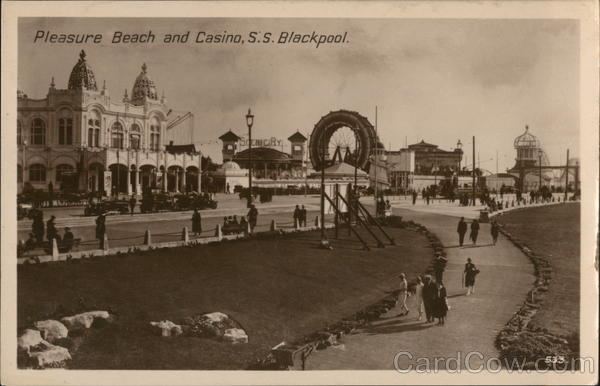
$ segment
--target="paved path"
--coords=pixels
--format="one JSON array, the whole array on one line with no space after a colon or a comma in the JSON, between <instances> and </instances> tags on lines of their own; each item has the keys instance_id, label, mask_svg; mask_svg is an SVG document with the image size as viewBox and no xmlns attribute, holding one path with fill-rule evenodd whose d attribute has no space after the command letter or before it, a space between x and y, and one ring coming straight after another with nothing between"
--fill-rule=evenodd
<instances>
[{"instance_id":1,"label":"paved path","mask_svg":"<svg viewBox=\"0 0 600 386\"><path fill-rule=\"evenodd\" d=\"M448 253L448 263L444 278L451 308L445 326L432 325L416 320L414 299L410 297L408 303L411 313L405 317L398 317L399 310L393 309L377 321L357 332L342 339L342 345L313 353L307 361L307 369L317 370L352 369L394 369L394 358L398 352L410 352L414 359L410 360L405 354L398 363L401 368L406 369L421 363L417 358L428 358L431 363L437 358L461 357L460 367L465 368L464 358L469 352L478 351L486 359L499 356L494 344L496 335L522 303L534 280L533 267L525 256L509 241L501 236L496 246L492 246L489 231L489 224L482 224L477 247L458 247L456 231L457 217L396 208L394 212L407 220L413 220L426 226L440 238ZM462 273L468 256L481 271L477 278L475 295L467 297L462 286ZM479 366L482 362L478 356L472 356L469 362L472 368ZM440 362L439 368L456 368L456 363Z\"/></svg>"}]
</instances>

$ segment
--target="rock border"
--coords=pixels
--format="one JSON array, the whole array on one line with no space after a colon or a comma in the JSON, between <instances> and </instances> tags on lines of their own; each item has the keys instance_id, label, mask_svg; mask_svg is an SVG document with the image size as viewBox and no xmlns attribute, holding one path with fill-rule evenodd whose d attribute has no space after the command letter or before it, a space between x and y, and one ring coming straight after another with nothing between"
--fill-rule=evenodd
<instances>
[{"instance_id":1,"label":"rock border","mask_svg":"<svg viewBox=\"0 0 600 386\"><path fill-rule=\"evenodd\" d=\"M349 334L375 320L395 307L400 291L394 291L377 302L360 310L351 316L329 325L322 329L291 342L283 342L273 348L271 352L264 358L257 358L248 364L245 370L294 370L297 366L304 370L304 363L312 351L324 349L331 346L336 346L338 342L344 335ZM386 219L386 225L405 229L425 235L433 251L433 256L425 272L432 275L434 263L439 255L447 256L442 243L438 237L426 227L413 221L402 221L402 216L392 216ZM409 291L414 292L415 282L409 282Z\"/></svg>"},{"instance_id":2,"label":"rock border","mask_svg":"<svg viewBox=\"0 0 600 386\"><path fill-rule=\"evenodd\" d=\"M578 369L579 359L579 334L564 336L551 333L546 329L533 325L531 320L543 304L551 280L554 274L552 266L545 257L533 251L521 240L506 230L503 225L499 224L499 231L518 248L533 263L536 279L532 288L527 294L525 301L501 330L496 337L495 344L500 353L502 365L506 367L510 364L525 370L553 369L560 370L569 370ZM525 207L520 209L528 209L533 207Z\"/></svg>"}]
</instances>

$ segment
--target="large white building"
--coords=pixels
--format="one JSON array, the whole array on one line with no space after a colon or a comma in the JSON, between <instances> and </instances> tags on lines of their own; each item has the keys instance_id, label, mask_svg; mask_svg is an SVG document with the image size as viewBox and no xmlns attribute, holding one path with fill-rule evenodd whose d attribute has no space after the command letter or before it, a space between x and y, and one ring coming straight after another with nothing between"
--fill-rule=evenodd
<instances>
[{"instance_id":1,"label":"large white building","mask_svg":"<svg viewBox=\"0 0 600 386\"><path fill-rule=\"evenodd\" d=\"M189 112L179 112L169 107L164 96L159 97L154 82L149 78L146 64L142 65L141 71L135 80L130 97L126 89L123 97L111 97L105 84L99 88L93 71L86 59L85 51L81 51L78 61L72 69L67 89L57 89L52 78L46 98L40 99L30 98L21 91L18 92L17 136L18 148L18 163L17 167L19 192L26 188L98 192L105 195L117 192L130 194L139 193L146 187L170 191L200 190L201 154L193 147L193 115Z\"/></svg>"}]
</instances>

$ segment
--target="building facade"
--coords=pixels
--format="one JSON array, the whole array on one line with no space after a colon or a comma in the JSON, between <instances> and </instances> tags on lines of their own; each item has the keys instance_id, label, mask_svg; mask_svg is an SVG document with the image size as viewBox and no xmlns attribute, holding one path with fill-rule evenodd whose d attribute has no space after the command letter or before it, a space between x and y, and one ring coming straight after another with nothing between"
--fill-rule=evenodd
<instances>
[{"instance_id":1,"label":"building facade","mask_svg":"<svg viewBox=\"0 0 600 386\"><path fill-rule=\"evenodd\" d=\"M66 90L57 88L52 78L46 97L42 99L32 99L22 92L18 92L17 130L18 160L17 170L19 191L28 188L59 191L87 191L105 195L117 193L139 193L146 187L175 192L200 189L201 154L192 146L176 147L187 143L193 138L193 115L188 112L178 112L169 107L164 96L159 97L154 82L148 77L148 70L145 63L135 81L129 97L127 89L122 97L111 97L105 83L99 88L93 71L86 59L85 51L81 51L78 61L72 69Z\"/></svg>"},{"instance_id":2,"label":"building facade","mask_svg":"<svg viewBox=\"0 0 600 386\"><path fill-rule=\"evenodd\" d=\"M239 151L241 138L230 130L218 138L223 142L222 150L223 162L233 161L242 169L252 170L252 174L253 178L269 180L296 179L302 179L307 177L307 171L305 158L306 154L306 144L307 138L298 131L288 138L291 146L291 152L287 153L272 147L260 146L263 142L253 141L252 149L246 149Z\"/></svg>"}]
</instances>

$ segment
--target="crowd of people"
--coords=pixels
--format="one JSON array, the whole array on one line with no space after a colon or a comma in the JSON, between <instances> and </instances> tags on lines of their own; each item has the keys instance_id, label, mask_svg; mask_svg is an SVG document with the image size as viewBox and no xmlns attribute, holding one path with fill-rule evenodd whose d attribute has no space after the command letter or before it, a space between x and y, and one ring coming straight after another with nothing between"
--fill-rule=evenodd
<instances>
[{"instance_id":1,"label":"crowd of people","mask_svg":"<svg viewBox=\"0 0 600 386\"><path fill-rule=\"evenodd\" d=\"M416 313L417 313L416 319L420 321L425 315L426 323L435 323L437 318L437 325L445 325L446 318L450 309L447 290L444 284L443 277L443 273L445 269L446 260L442 255L438 255L434 266L435 278L428 274L417 276L414 291ZM405 316L409 314L410 310L407 305L407 300L410 293L405 273L401 273L399 276L400 281L398 291L398 296L396 307L400 312L397 316ZM462 276L463 286L467 291L465 295L469 296L475 293L475 278L480 271L477 269L470 258L468 258Z\"/></svg>"},{"instance_id":2,"label":"crowd of people","mask_svg":"<svg viewBox=\"0 0 600 386\"><path fill-rule=\"evenodd\" d=\"M293 215L294 224L298 224L299 227L306 227L307 221L307 211L304 205L298 206L297 204L294 210Z\"/></svg>"},{"instance_id":3,"label":"crowd of people","mask_svg":"<svg viewBox=\"0 0 600 386\"><path fill-rule=\"evenodd\" d=\"M32 214L33 219L31 231L26 241L20 245L20 251L25 252L40 247L45 248L52 247L53 240L55 240L59 249L63 252L70 252L74 245L75 239L70 227L65 227L63 235L60 234L55 223L56 218L53 214L45 223L43 219L44 215L42 210L36 209Z\"/></svg>"}]
</instances>

